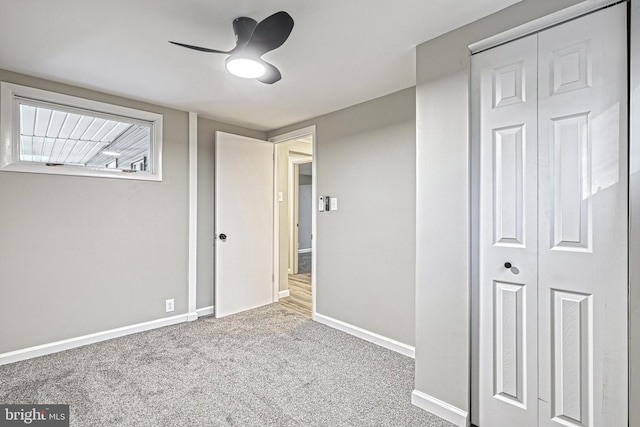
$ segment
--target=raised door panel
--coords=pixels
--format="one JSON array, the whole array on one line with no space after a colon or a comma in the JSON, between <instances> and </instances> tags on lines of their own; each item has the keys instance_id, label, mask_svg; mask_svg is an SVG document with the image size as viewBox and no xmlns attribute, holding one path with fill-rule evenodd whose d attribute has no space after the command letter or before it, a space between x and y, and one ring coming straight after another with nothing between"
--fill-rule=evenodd
<instances>
[{"instance_id":1,"label":"raised door panel","mask_svg":"<svg viewBox=\"0 0 640 427\"><path fill-rule=\"evenodd\" d=\"M479 419L482 426L537 426L536 301L537 206L536 201L537 160L536 147L536 37L532 36L476 55L472 59L472 76L474 84L472 99L474 111L480 112L474 143L479 145L481 177L480 181L479 280ZM504 266L508 261L512 267Z\"/></svg>"},{"instance_id":2,"label":"raised door panel","mask_svg":"<svg viewBox=\"0 0 640 427\"><path fill-rule=\"evenodd\" d=\"M549 162L551 170L550 189L552 196L550 226L551 250L590 251L592 227L591 216L591 199L588 194L590 188L592 156L590 144L591 139L589 117L589 113L580 113L569 116L552 118L552 135L550 143Z\"/></svg>"},{"instance_id":3,"label":"raised door panel","mask_svg":"<svg viewBox=\"0 0 640 427\"><path fill-rule=\"evenodd\" d=\"M499 282L495 281L494 286L494 299L493 303L494 313L494 353L493 365L495 371L493 396L510 404L526 408L526 383L528 379L525 371L527 339L526 316L526 285L520 284Z\"/></svg>"},{"instance_id":4,"label":"raised door panel","mask_svg":"<svg viewBox=\"0 0 640 427\"><path fill-rule=\"evenodd\" d=\"M523 68L523 62L520 61L493 69L492 91L493 97L493 107L496 108L526 102L526 90L524 85L526 81Z\"/></svg>"},{"instance_id":5,"label":"raised door panel","mask_svg":"<svg viewBox=\"0 0 640 427\"><path fill-rule=\"evenodd\" d=\"M627 204L626 5L618 5L539 33L539 127L538 131L539 189L539 257L538 284L540 424L552 426L627 426Z\"/></svg>"},{"instance_id":6,"label":"raised door panel","mask_svg":"<svg viewBox=\"0 0 640 427\"><path fill-rule=\"evenodd\" d=\"M524 247L524 185L523 181L525 161L524 150L524 125L519 125L493 130L493 178L494 182L493 195L493 213L494 245L507 246Z\"/></svg>"},{"instance_id":7,"label":"raised door panel","mask_svg":"<svg viewBox=\"0 0 640 427\"><path fill-rule=\"evenodd\" d=\"M592 425L594 407L593 402L593 311L592 306L593 296L575 293L551 290L551 314L552 320L551 329L552 333L551 342L551 371L553 395L551 419L561 424L581 426L587 426Z\"/></svg>"}]
</instances>

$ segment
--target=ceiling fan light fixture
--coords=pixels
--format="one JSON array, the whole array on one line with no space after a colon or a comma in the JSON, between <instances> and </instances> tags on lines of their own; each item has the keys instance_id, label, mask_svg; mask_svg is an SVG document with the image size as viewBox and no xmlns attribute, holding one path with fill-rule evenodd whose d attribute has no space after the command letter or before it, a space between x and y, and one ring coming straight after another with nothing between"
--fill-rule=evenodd
<instances>
[{"instance_id":1,"label":"ceiling fan light fixture","mask_svg":"<svg viewBox=\"0 0 640 427\"><path fill-rule=\"evenodd\" d=\"M266 71L266 67L258 60L246 57L236 57L232 56L228 57L225 63L225 67L230 73L242 78L257 78L263 76Z\"/></svg>"},{"instance_id":2,"label":"ceiling fan light fixture","mask_svg":"<svg viewBox=\"0 0 640 427\"><path fill-rule=\"evenodd\" d=\"M279 70L273 65L266 62L261 59L263 55L278 48L287 40L294 26L294 22L291 16L282 10L269 16L260 22L248 17L238 17L233 22L233 28L236 39L236 46L230 50L218 50L171 41L172 44L197 51L230 55L225 62L225 68L231 73L242 78L255 79L264 84L273 84L281 80L282 76Z\"/></svg>"}]
</instances>

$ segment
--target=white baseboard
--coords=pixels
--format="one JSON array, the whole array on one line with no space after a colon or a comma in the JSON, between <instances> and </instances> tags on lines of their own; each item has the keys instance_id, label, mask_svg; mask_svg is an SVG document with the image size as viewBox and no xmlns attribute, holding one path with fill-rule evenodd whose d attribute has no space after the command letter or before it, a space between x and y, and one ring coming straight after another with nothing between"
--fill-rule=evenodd
<instances>
[{"instance_id":1,"label":"white baseboard","mask_svg":"<svg viewBox=\"0 0 640 427\"><path fill-rule=\"evenodd\" d=\"M412 404L424 410L448 421L459 427L469 427L469 413L456 407L438 399L414 389L411 400Z\"/></svg>"},{"instance_id":2,"label":"white baseboard","mask_svg":"<svg viewBox=\"0 0 640 427\"><path fill-rule=\"evenodd\" d=\"M0 365L3 365L58 352L123 336L171 325L188 321L189 314L184 314L171 317L163 318L151 321L100 332L46 344L36 346L0 354Z\"/></svg>"},{"instance_id":3,"label":"white baseboard","mask_svg":"<svg viewBox=\"0 0 640 427\"><path fill-rule=\"evenodd\" d=\"M282 290L284 291L279 291L279 299L285 298L290 296L290 291L288 290Z\"/></svg>"},{"instance_id":4,"label":"white baseboard","mask_svg":"<svg viewBox=\"0 0 640 427\"><path fill-rule=\"evenodd\" d=\"M415 347L410 346L400 342L366 330L361 328L329 317L318 313L314 313L313 320L331 327L342 331L391 350L412 358L415 358Z\"/></svg>"},{"instance_id":5,"label":"white baseboard","mask_svg":"<svg viewBox=\"0 0 640 427\"><path fill-rule=\"evenodd\" d=\"M196 310L198 317L201 317L213 314L214 312L214 306L207 306L209 307L204 307Z\"/></svg>"},{"instance_id":6,"label":"white baseboard","mask_svg":"<svg viewBox=\"0 0 640 427\"><path fill-rule=\"evenodd\" d=\"M305 249L298 249L298 253L300 254L303 253L310 253L312 252L312 248L309 248Z\"/></svg>"}]
</instances>

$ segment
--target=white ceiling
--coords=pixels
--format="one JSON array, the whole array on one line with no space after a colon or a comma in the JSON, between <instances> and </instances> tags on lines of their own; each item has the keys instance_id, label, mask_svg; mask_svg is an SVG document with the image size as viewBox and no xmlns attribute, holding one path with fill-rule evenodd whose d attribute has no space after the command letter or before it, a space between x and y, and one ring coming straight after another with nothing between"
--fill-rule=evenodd
<instances>
[{"instance_id":1,"label":"white ceiling","mask_svg":"<svg viewBox=\"0 0 640 427\"><path fill-rule=\"evenodd\" d=\"M415 85L415 46L436 36L492 13L521 0L331 0L311 1L287 0L0 0L0 68L198 113L206 117L259 130L271 130L330 112ZM296 22L290 38L282 47L265 55L264 59L276 65L282 72L282 80L273 85L238 78L227 73L224 68L225 55L201 53L169 44L169 40L224 50L232 48L235 42L231 24L235 17L248 16L259 21L279 10L287 11Z\"/></svg>"}]
</instances>

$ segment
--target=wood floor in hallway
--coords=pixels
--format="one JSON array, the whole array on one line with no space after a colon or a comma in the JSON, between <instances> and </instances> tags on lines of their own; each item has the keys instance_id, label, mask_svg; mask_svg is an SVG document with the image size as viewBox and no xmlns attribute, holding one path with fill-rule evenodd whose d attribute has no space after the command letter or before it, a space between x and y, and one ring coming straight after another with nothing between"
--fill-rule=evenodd
<instances>
[{"instance_id":1,"label":"wood floor in hallway","mask_svg":"<svg viewBox=\"0 0 640 427\"><path fill-rule=\"evenodd\" d=\"M280 304L285 307L307 317L311 317L312 304L311 283L311 274L288 275L289 296L285 298L280 299Z\"/></svg>"}]
</instances>

